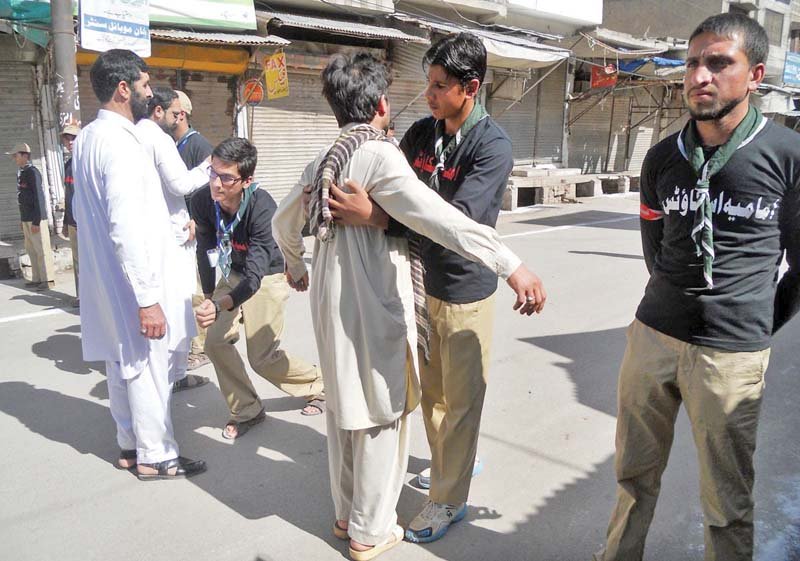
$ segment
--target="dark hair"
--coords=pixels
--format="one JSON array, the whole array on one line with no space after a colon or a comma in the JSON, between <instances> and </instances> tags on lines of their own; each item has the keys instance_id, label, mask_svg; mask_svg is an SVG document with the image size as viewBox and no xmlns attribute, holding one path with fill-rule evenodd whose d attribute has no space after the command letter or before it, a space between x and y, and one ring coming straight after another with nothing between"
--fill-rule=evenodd
<instances>
[{"instance_id":1,"label":"dark hair","mask_svg":"<svg viewBox=\"0 0 800 561\"><path fill-rule=\"evenodd\" d=\"M470 33L463 32L456 34L451 34L430 47L423 57L423 69L427 71L430 66L437 65L442 66L447 74L459 80L462 85L466 85L470 80L477 79L482 85L485 77L487 64L487 52L481 40L476 36Z\"/></svg>"},{"instance_id":2,"label":"dark hair","mask_svg":"<svg viewBox=\"0 0 800 561\"><path fill-rule=\"evenodd\" d=\"M332 57L322 73L323 88L322 92L329 104L340 127L350 122L369 123L375 116L380 98L386 95L391 82L390 72L386 65L369 53L362 52L351 55L336 54Z\"/></svg>"},{"instance_id":3,"label":"dark hair","mask_svg":"<svg viewBox=\"0 0 800 561\"><path fill-rule=\"evenodd\" d=\"M252 176L255 171L257 160L257 150L255 146L246 139L238 137L231 137L224 140L213 149L212 156L215 158L230 163L236 163L239 174L243 178L248 178Z\"/></svg>"},{"instance_id":4,"label":"dark hair","mask_svg":"<svg viewBox=\"0 0 800 561\"><path fill-rule=\"evenodd\" d=\"M160 86L158 87L153 87L152 92L153 96L148 101L148 114L152 115L157 107L159 107L163 110L166 111L173 102L178 96L176 92L172 89L167 87Z\"/></svg>"},{"instance_id":5,"label":"dark hair","mask_svg":"<svg viewBox=\"0 0 800 561\"><path fill-rule=\"evenodd\" d=\"M112 49L101 54L93 64L90 71L90 78L93 90L100 103L106 103L110 101L119 83L125 81L132 88L135 81L139 80L141 72L149 72L147 65L140 57L131 51L123 49Z\"/></svg>"},{"instance_id":6,"label":"dark hair","mask_svg":"<svg viewBox=\"0 0 800 561\"><path fill-rule=\"evenodd\" d=\"M722 13L708 18L701 23L693 32L690 37L689 42L699 35L705 33L710 33L731 39L739 39L742 49L746 55L751 66L765 62L768 54L769 44L767 33L758 22L743 14L735 13Z\"/></svg>"}]
</instances>

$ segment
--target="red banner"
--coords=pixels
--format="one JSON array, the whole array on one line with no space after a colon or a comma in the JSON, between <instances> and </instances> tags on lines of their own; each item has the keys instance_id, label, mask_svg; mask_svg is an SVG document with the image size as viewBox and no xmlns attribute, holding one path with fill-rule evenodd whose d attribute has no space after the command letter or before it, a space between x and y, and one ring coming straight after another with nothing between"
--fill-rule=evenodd
<instances>
[{"instance_id":1,"label":"red banner","mask_svg":"<svg viewBox=\"0 0 800 561\"><path fill-rule=\"evenodd\" d=\"M609 64L603 67L599 66L592 66L591 71L591 80L590 84L591 88L601 88L614 86L617 82L618 74L616 66L612 64Z\"/></svg>"}]
</instances>

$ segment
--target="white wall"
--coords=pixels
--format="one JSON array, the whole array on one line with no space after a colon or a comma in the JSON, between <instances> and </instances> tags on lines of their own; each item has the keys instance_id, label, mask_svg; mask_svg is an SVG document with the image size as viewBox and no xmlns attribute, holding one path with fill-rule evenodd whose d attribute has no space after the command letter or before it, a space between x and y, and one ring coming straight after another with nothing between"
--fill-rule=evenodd
<instances>
[{"instance_id":1,"label":"white wall","mask_svg":"<svg viewBox=\"0 0 800 561\"><path fill-rule=\"evenodd\" d=\"M530 14L567 23L581 25L598 25L602 24L603 8L603 0L508 0L509 11L516 11Z\"/></svg>"}]
</instances>

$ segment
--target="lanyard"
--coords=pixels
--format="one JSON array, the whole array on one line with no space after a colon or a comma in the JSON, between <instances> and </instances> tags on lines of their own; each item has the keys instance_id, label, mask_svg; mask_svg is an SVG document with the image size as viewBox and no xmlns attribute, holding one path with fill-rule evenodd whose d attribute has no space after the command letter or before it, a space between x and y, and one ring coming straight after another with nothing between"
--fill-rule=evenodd
<instances>
[{"instance_id":1,"label":"lanyard","mask_svg":"<svg viewBox=\"0 0 800 561\"><path fill-rule=\"evenodd\" d=\"M195 130L191 130L178 142L177 147L177 149L180 153L188 140L190 137L199 133Z\"/></svg>"}]
</instances>

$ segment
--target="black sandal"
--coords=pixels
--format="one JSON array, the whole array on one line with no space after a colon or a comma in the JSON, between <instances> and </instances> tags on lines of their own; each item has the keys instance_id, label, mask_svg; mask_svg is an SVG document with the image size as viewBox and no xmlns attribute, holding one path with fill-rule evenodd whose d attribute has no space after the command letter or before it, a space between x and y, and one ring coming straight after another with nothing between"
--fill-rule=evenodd
<instances>
[{"instance_id":1,"label":"black sandal","mask_svg":"<svg viewBox=\"0 0 800 561\"><path fill-rule=\"evenodd\" d=\"M135 463L128 467L124 467L119 464L119 460L137 460L137 452L134 448L133 450L121 450L119 456L118 461L114 463L114 467L119 470L130 471L136 468L136 463Z\"/></svg>"},{"instance_id":2,"label":"black sandal","mask_svg":"<svg viewBox=\"0 0 800 561\"><path fill-rule=\"evenodd\" d=\"M141 463L139 465L157 470L156 474L145 474L137 472L138 479L142 481L181 479L188 478L206 471L207 467L205 462L200 460L193 460L179 456L179 457L161 462L149 464ZM169 472L174 468L176 468L174 475Z\"/></svg>"},{"instance_id":3,"label":"black sandal","mask_svg":"<svg viewBox=\"0 0 800 561\"><path fill-rule=\"evenodd\" d=\"M238 421L229 421L223 429L222 434L223 438L230 440L236 440L248 432L250 428L263 422L266 418L266 414L263 408L255 417L249 420L237 422ZM236 431L236 436L229 436L229 432L225 430L229 427L234 427Z\"/></svg>"}]
</instances>

